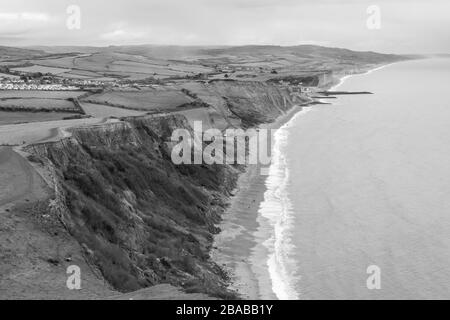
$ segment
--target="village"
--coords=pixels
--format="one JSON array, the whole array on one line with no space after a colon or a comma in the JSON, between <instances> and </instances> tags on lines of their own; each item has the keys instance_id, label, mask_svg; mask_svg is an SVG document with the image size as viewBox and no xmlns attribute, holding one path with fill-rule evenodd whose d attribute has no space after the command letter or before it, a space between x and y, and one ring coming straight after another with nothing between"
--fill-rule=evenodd
<instances>
[{"instance_id":1,"label":"village","mask_svg":"<svg viewBox=\"0 0 450 320\"><path fill-rule=\"evenodd\" d=\"M228 81L245 80L251 80L256 78L256 74L266 73L275 76L268 81L282 87L289 87L298 92L309 92L310 89L300 81L275 77L279 73L275 70L259 70L255 74L255 68L249 68L225 66L216 66L214 73L208 74L204 74L200 73L192 76L178 77L163 79L157 79L153 77L149 77L141 80L113 79L106 81L91 79L78 79L59 76L49 73L46 74L8 71L0 73L0 90L21 90L28 91L32 90L47 91L66 91L89 90L101 90L109 88L122 89L126 89L133 88L137 89L142 88L155 88L161 85L172 85L180 81L188 80L207 81L228 80ZM251 73L242 73L242 71Z\"/></svg>"}]
</instances>

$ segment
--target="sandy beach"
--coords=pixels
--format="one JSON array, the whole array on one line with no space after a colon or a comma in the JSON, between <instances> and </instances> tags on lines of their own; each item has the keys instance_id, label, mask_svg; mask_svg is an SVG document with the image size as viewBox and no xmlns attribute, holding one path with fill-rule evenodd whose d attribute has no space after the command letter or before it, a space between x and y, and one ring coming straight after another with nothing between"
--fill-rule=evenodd
<instances>
[{"instance_id":1,"label":"sandy beach","mask_svg":"<svg viewBox=\"0 0 450 320\"><path fill-rule=\"evenodd\" d=\"M267 175L261 174L266 170L259 165L248 165L245 172L240 175L234 195L231 199L229 208L223 216L223 220L219 227L223 230L215 238L214 248L211 253L212 259L225 269L231 277L230 289L237 291L245 299L277 299L271 288L271 281L267 266L267 253L261 242L266 240L257 234L265 232L260 227L258 220L260 206L264 199L264 194L267 189L265 184ZM278 118L275 122L259 126L260 129L278 129L304 108L304 106L294 106L286 113Z\"/></svg>"}]
</instances>

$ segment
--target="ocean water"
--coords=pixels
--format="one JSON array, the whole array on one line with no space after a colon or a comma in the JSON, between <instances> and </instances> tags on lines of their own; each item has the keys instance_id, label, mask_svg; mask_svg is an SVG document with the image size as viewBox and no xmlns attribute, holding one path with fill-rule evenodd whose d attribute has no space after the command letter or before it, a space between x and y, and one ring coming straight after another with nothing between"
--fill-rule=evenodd
<instances>
[{"instance_id":1,"label":"ocean water","mask_svg":"<svg viewBox=\"0 0 450 320\"><path fill-rule=\"evenodd\" d=\"M450 104L446 96L450 82L450 59L426 59L393 64L367 74L349 77L339 86L338 90L359 91L372 91L374 95L354 95L340 96L329 105L320 105L298 114L276 133L273 160L266 183L267 190L259 211L265 230L272 230L264 243L267 253L267 266L274 295L281 299L381 299L450 298ZM368 277L367 268L374 265L379 268L381 289L368 290L366 283Z\"/></svg>"}]
</instances>

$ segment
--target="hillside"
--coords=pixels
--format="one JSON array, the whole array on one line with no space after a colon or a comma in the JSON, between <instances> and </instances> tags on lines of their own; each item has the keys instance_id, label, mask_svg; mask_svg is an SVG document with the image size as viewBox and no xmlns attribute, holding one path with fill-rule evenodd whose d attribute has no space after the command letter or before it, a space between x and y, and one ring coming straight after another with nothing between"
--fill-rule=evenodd
<instances>
[{"instance_id":1,"label":"hillside","mask_svg":"<svg viewBox=\"0 0 450 320\"><path fill-rule=\"evenodd\" d=\"M46 52L45 52L41 50L25 49L12 47L0 46L0 63L3 62L13 60L26 59L30 59L41 56L46 55Z\"/></svg>"},{"instance_id":2,"label":"hillside","mask_svg":"<svg viewBox=\"0 0 450 320\"><path fill-rule=\"evenodd\" d=\"M344 59L356 58L370 62L383 61L393 59L401 59L402 56L372 52L354 51L348 49L327 47L315 45L282 46L262 45L232 46L173 46L151 45L132 45L130 46L117 46L99 47L77 46L37 46L27 47L31 50L35 50L44 51L48 53L68 53L72 52L85 53L113 52L144 56L149 58L172 59L190 59L200 56L209 56L213 57L223 55L234 55L242 57L249 56L277 55L292 54L300 56L319 58L325 58Z\"/></svg>"},{"instance_id":3,"label":"hillside","mask_svg":"<svg viewBox=\"0 0 450 320\"><path fill-rule=\"evenodd\" d=\"M31 59L22 60L23 63L33 64L45 71L49 68L59 68L60 72L59 76L71 79L114 81L142 81L152 78L160 80L181 80L201 76L212 79L228 77L233 79L266 81L275 77L275 74L288 75L306 75L312 73L325 73L332 72L337 73L345 71L357 72L362 68L368 68L405 59L410 57L370 52L361 52L338 48L331 48L309 45L304 45L287 47L277 46L250 46L222 47L137 45L135 46L82 47L71 46L67 47L50 47L40 46L32 48L47 52L50 55Z\"/></svg>"},{"instance_id":4,"label":"hillside","mask_svg":"<svg viewBox=\"0 0 450 320\"><path fill-rule=\"evenodd\" d=\"M185 292L227 299L237 297L227 289L228 275L210 257L214 235L220 231L217 226L232 194L237 178L244 168L236 165L174 165L170 158L172 145L169 141L173 130L183 128L191 131L193 122L200 120L206 129L253 128L260 124L272 122L294 106L315 103L314 99L301 90L307 88L325 88L335 83L339 74L360 72L404 57L313 46L283 47L271 46L213 47L112 46L103 48L87 47L39 47L34 50L3 48L3 59L10 59L14 53L14 65L6 76L30 76L37 89L48 80L50 88L66 88L69 83L77 90L77 104L86 117L53 121L40 115L44 110L23 114L18 108L7 108L2 127L0 165L2 172L10 172L3 181L14 181L15 189L7 183L0 184L0 209L4 214L1 227L5 241L0 241L0 269L4 276L0 285L0 296L28 297L27 292L50 299L88 298L118 298L137 296L178 295L181 287ZM66 266L72 263L82 266L89 283L85 291L65 293ZM33 91L21 84L19 88L1 90L4 101L13 93L14 102L20 101L20 96L31 95L26 102L33 104L38 91L40 99L56 94L56 90ZM63 90L56 95L73 95L71 91ZM19 86L6 79L6 85ZM20 112L22 124L15 119ZM148 289L163 284L167 286Z\"/></svg>"},{"instance_id":5,"label":"hillside","mask_svg":"<svg viewBox=\"0 0 450 320\"><path fill-rule=\"evenodd\" d=\"M32 144L23 148L34 168L47 183L45 196L30 199L29 206L39 222L39 230L27 232L35 235L35 244L39 247L44 243L65 244L66 249L55 254L52 249L38 254L48 256L47 260L36 260L43 279L64 277L67 257L83 266L90 265L96 272L88 272L90 286L83 293L90 298L123 297L112 290L131 293L125 297L148 298L155 295L158 290L136 291L159 284L167 283L188 293L199 293L220 298L233 298L236 294L227 290L228 276L209 257L214 235L220 231L217 227L242 167L225 165L174 165L170 159L171 145L167 143L173 130L183 128L190 130L191 113L161 116L148 116L125 118L118 122L82 128L67 129L72 136L53 142ZM254 126L260 123L272 121L293 106L289 92L261 83L242 83L222 81L211 87L190 87L191 91L209 98L210 107L204 117L216 127L232 125L236 127ZM47 298L52 298L51 292L58 292L59 298L80 298L73 292L65 296L63 289L49 286L50 281L42 282L35 279L33 283L26 282L31 291L42 290ZM9 247L9 261L23 261L26 256L15 256L12 243ZM164 289L161 294L188 298L175 290ZM13 293L18 298L20 285L14 282ZM19 214L23 208L18 207L11 215ZM46 274L45 265L51 266L51 273ZM102 277L109 284L102 289ZM29 221L27 229L35 222ZM26 238L17 241L27 243ZM14 269L7 272L14 275Z\"/></svg>"}]
</instances>

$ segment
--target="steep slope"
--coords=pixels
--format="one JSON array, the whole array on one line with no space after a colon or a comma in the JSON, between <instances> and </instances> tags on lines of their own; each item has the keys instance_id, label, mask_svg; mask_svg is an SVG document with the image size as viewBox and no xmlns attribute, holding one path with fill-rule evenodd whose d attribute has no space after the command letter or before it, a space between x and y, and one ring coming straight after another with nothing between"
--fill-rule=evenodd
<instances>
[{"instance_id":1,"label":"steep slope","mask_svg":"<svg viewBox=\"0 0 450 320\"><path fill-rule=\"evenodd\" d=\"M181 115L157 118L130 119L126 122L96 128L74 129L72 138L56 143L31 146L30 150L44 162L53 167L56 180L56 188L60 193L58 208L56 212L71 233L83 246L92 260L100 269L104 277L115 288L125 293L159 283L168 283L185 288L189 291L205 292L224 298L228 296L224 289L224 278L208 257L212 234L218 231L215 227L225 206L224 198L234 187L234 172L229 166L174 166L170 159L170 151L166 143L175 128L189 128L185 120Z\"/></svg>"},{"instance_id":2,"label":"steep slope","mask_svg":"<svg viewBox=\"0 0 450 320\"><path fill-rule=\"evenodd\" d=\"M102 275L113 288L122 292L130 292L158 284L165 283L182 288L189 293L202 293L221 298L232 298L235 294L227 290L227 275L209 257L214 234L220 231L216 226L220 219L241 170L239 166L221 165L174 165L171 160L171 137L173 130L182 128L193 131L184 115L163 115L128 118L116 123L71 129L71 137L59 141L32 145L25 148L31 159L56 193L48 214L60 220L74 238L80 243L88 262L98 267ZM293 105L289 92L260 83L243 85L229 82L218 82L207 88L208 96L216 98L216 104L205 110L225 118L235 119L233 126L253 126L259 123L272 121Z\"/></svg>"},{"instance_id":3,"label":"steep slope","mask_svg":"<svg viewBox=\"0 0 450 320\"><path fill-rule=\"evenodd\" d=\"M43 179L25 159L9 147L0 147L0 299L93 299L113 295L114 291L106 284L100 274L93 265L89 265L85 260L82 249L78 242L70 236L57 217L48 214L49 206L52 202L52 193ZM82 290L69 290L66 285L67 277L66 270L69 265L78 265L82 271Z\"/></svg>"},{"instance_id":4,"label":"steep slope","mask_svg":"<svg viewBox=\"0 0 450 320\"><path fill-rule=\"evenodd\" d=\"M184 83L182 86L187 94L197 98L202 102L207 104L210 108L204 111L207 117L200 117L198 113L193 116L189 116L192 112L184 112L188 117L191 123L195 120L202 120L205 128L212 127L223 130L229 127L245 128L255 126L261 123L274 121L279 116L288 110L295 104L303 104L311 102L311 99L294 92L288 87L282 87L258 81L232 81L218 80L207 83L195 82Z\"/></svg>"}]
</instances>

